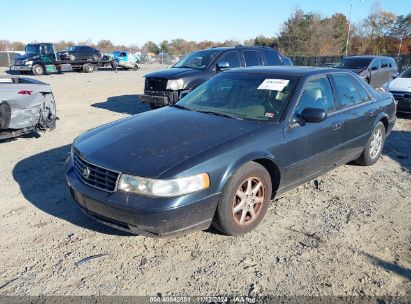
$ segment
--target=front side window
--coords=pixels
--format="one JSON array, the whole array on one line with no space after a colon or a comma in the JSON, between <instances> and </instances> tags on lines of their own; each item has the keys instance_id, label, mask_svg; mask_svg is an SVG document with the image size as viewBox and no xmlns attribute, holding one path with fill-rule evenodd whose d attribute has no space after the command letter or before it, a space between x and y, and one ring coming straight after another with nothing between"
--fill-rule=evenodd
<instances>
[{"instance_id":1,"label":"front side window","mask_svg":"<svg viewBox=\"0 0 411 304\"><path fill-rule=\"evenodd\" d=\"M260 121L279 121L283 114L293 93L296 80L296 78L283 75L266 75L224 72L201 85L194 90L178 102L176 106L181 106L197 112L217 113L231 116L236 118Z\"/></svg>"},{"instance_id":2,"label":"front side window","mask_svg":"<svg viewBox=\"0 0 411 304\"><path fill-rule=\"evenodd\" d=\"M377 59L373 61L371 65L371 70L376 70L380 69L380 61L381 60Z\"/></svg>"},{"instance_id":3,"label":"front side window","mask_svg":"<svg viewBox=\"0 0 411 304\"><path fill-rule=\"evenodd\" d=\"M200 51L197 51L192 53L178 62L172 67L176 68L206 68L214 59L220 52L219 50L204 50Z\"/></svg>"},{"instance_id":4,"label":"front side window","mask_svg":"<svg viewBox=\"0 0 411 304\"><path fill-rule=\"evenodd\" d=\"M381 68L385 68L389 67L389 61L387 59L383 59L382 61L381 59Z\"/></svg>"},{"instance_id":5,"label":"front side window","mask_svg":"<svg viewBox=\"0 0 411 304\"><path fill-rule=\"evenodd\" d=\"M327 77L323 77L314 79L307 82L304 88L304 90L296 110L296 117L300 116L302 112L305 108L317 108L322 109L328 113L333 112L335 109L334 100L330 83Z\"/></svg>"},{"instance_id":6,"label":"front side window","mask_svg":"<svg viewBox=\"0 0 411 304\"><path fill-rule=\"evenodd\" d=\"M252 66L258 66L262 65L262 61L260 56L258 52L256 51L250 50L252 51L243 51L244 58L245 60L245 64L247 67Z\"/></svg>"},{"instance_id":7,"label":"front side window","mask_svg":"<svg viewBox=\"0 0 411 304\"><path fill-rule=\"evenodd\" d=\"M340 109L359 104L363 101L357 88L352 77L348 74L344 74L332 74L336 88L337 94L337 107Z\"/></svg>"},{"instance_id":8,"label":"front side window","mask_svg":"<svg viewBox=\"0 0 411 304\"><path fill-rule=\"evenodd\" d=\"M220 62L225 62L229 63L229 67L232 68L241 67L240 59L239 54L237 51L232 51L234 52L229 52L223 55L223 56L220 60Z\"/></svg>"},{"instance_id":9,"label":"front side window","mask_svg":"<svg viewBox=\"0 0 411 304\"><path fill-rule=\"evenodd\" d=\"M409 68L403 72L399 75L399 78L411 78L411 67Z\"/></svg>"}]
</instances>

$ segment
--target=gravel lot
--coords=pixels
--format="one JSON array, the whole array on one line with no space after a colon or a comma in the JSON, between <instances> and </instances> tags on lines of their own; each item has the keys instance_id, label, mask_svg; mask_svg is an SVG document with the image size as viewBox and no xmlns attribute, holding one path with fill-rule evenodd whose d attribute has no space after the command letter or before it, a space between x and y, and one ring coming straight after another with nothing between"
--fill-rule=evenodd
<instances>
[{"instance_id":1,"label":"gravel lot","mask_svg":"<svg viewBox=\"0 0 411 304\"><path fill-rule=\"evenodd\" d=\"M155 239L131 235L108 228L89 219L76 206L70 197L64 181L63 164L69 152L71 141L82 132L99 125L147 110L147 106L138 102L135 94L143 92L145 69L137 71L100 71L92 74L70 73L38 77L51 85L56 98L59 120L55 131L43 134L38 138L30 136L0 143L0 295L221 295L228 294L251 295L411 295L411 118L401 117L386 143L384 154L376 165L369 167L345 165L276 199L269 209L262 224L253 232L240 237L226 237L212 229L177 238ZM109 254L77 266L75 263L86 257L99 254Z\"/></svg>"}]
</instances>

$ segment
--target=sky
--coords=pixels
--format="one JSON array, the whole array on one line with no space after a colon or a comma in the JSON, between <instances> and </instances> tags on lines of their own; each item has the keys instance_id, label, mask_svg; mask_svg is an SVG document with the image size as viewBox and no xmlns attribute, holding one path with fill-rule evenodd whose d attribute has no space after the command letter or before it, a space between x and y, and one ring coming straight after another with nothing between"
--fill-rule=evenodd
<instances>
[{"instance_id":1,"label":"sky","mask_svg":"<svg viewBox=\"0 0 411 304\"><path fill-rule=\"evenodd\" d=\"M3 12L0 24L0 40L21 41L25 43L33 41L52 41L67 40L78 42L90 39L95 43L102 39L108 39L117 44L136 44L140 46L150 39L156 43L177 38L198 41L206 40L219 41L230 39L241 41L260 35L275 36L280 32L281 25L297 7L307 12L315 12L324 17L339 12L349 16L350 4L352 4L352 20L354 24L369 15L376 0L284 0L280 1L268 0L159 0L152 1L126 0L115 1L77 0L64 1L48 0L19 0L17 5L16 1L2 0L1 8ZM405 15L411 12L411 0L379 0L381 8L399 15Z\"/></svg>"}]
</instances>

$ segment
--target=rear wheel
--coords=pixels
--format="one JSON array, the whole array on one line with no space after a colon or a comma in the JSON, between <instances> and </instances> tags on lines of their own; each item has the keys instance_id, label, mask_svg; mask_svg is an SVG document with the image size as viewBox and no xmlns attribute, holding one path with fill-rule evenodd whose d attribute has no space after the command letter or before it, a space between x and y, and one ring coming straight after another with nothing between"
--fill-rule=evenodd
<instances>
[{"instance_id":1,"label":"rear wheel","mask_svg":"<svg viewBox=\"0 0 411 304\"><path fill-rule=\"evenodd\" d=\"M240 235L251 231L261 222L268 208L272 192L272 185L270 175L264 167L257 163L253 162L249 162L240 168L227 182L225 186L220 200L217 209L213 225L222 232L229 235Z\"/></svg>"},{"instance_id":2,"label":"rear wheel","mask_svg":"<svg viewBox=\"0 0 411 304\"><path fill-rule=\"evenodd\" d=\"M355 162L361 165L368 166L375 164L380 156L382 152L384 144L385 138L385 126L380 120L375 127L370 137L362 154Z\"/></svg>"},{"instance_id":3,"label":"rear wheel","mask_svg":"<svg viewBox=\"0 0 411 304\"><path fill-rule=\"evenodd\" d=\"M36 64L32 67L32 71L34 75L43 75L44 73L44 67L40 64Z\"/></svg>"}]
</instances>

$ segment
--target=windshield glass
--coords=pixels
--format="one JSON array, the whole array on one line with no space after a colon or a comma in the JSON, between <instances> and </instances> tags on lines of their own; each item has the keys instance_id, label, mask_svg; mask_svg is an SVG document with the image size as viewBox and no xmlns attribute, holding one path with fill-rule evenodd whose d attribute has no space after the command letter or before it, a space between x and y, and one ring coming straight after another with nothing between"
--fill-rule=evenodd
<instances>
[{"instance_id":1,"label":"windshield glass","mask_svg":"<svg viewBox=\"0 0 411 304\"><path fill-rule=\"evenodd\" d=\"M368 67L372 60L373 59L361 58L344 58L346 59L342 59L336 66L336 68L349 69L360 69L364 70Z\"/></svg>"},{"instance_id":2,"label":"windshield glass","mask_svg":"<svg viewBox=\"0 0 411 304\"><path fill-rule=\"evenodd\" d=\"M39 54L39 45L33 45L30 44L26 45L25 53L26 52L28 54Z\"/></svg>"},{"instance_id":3,"label":"windshield glass","mask_svg":"<svg viewBox=\"0 0 411 304\"><path fill-rule=\"evenodd\" d=\"M207 67L220 51L216 50L201 50L203 51L198 51L192 53L175 64L173 67L178 68L203 68Z\"/></svg>"},{"instance_id":4,"label":"windshield glass","mask_svg":"<svg viewBox=\"0 0 411 304\"><path fill-rule=\"evenodd\" d=\"M402 78L411 78L411 67L401 73L399 77Z\"/></svg>"},{"instance_id":5,"label":"windshield glass","mask_svg":"<svg viewBox=\"0 0 411 304\"><path fill-rule=\"evenodd\" d=\"M205 112L218 115L227 116L240 119L245 119L261 121L279 121L284 111L293 92L296 79L283 75L270 75L233 73L225 72L215 77L200 86L187 95L177 103L177 106L183 107L193 111Z\"/></svg>"}]
</instances>

